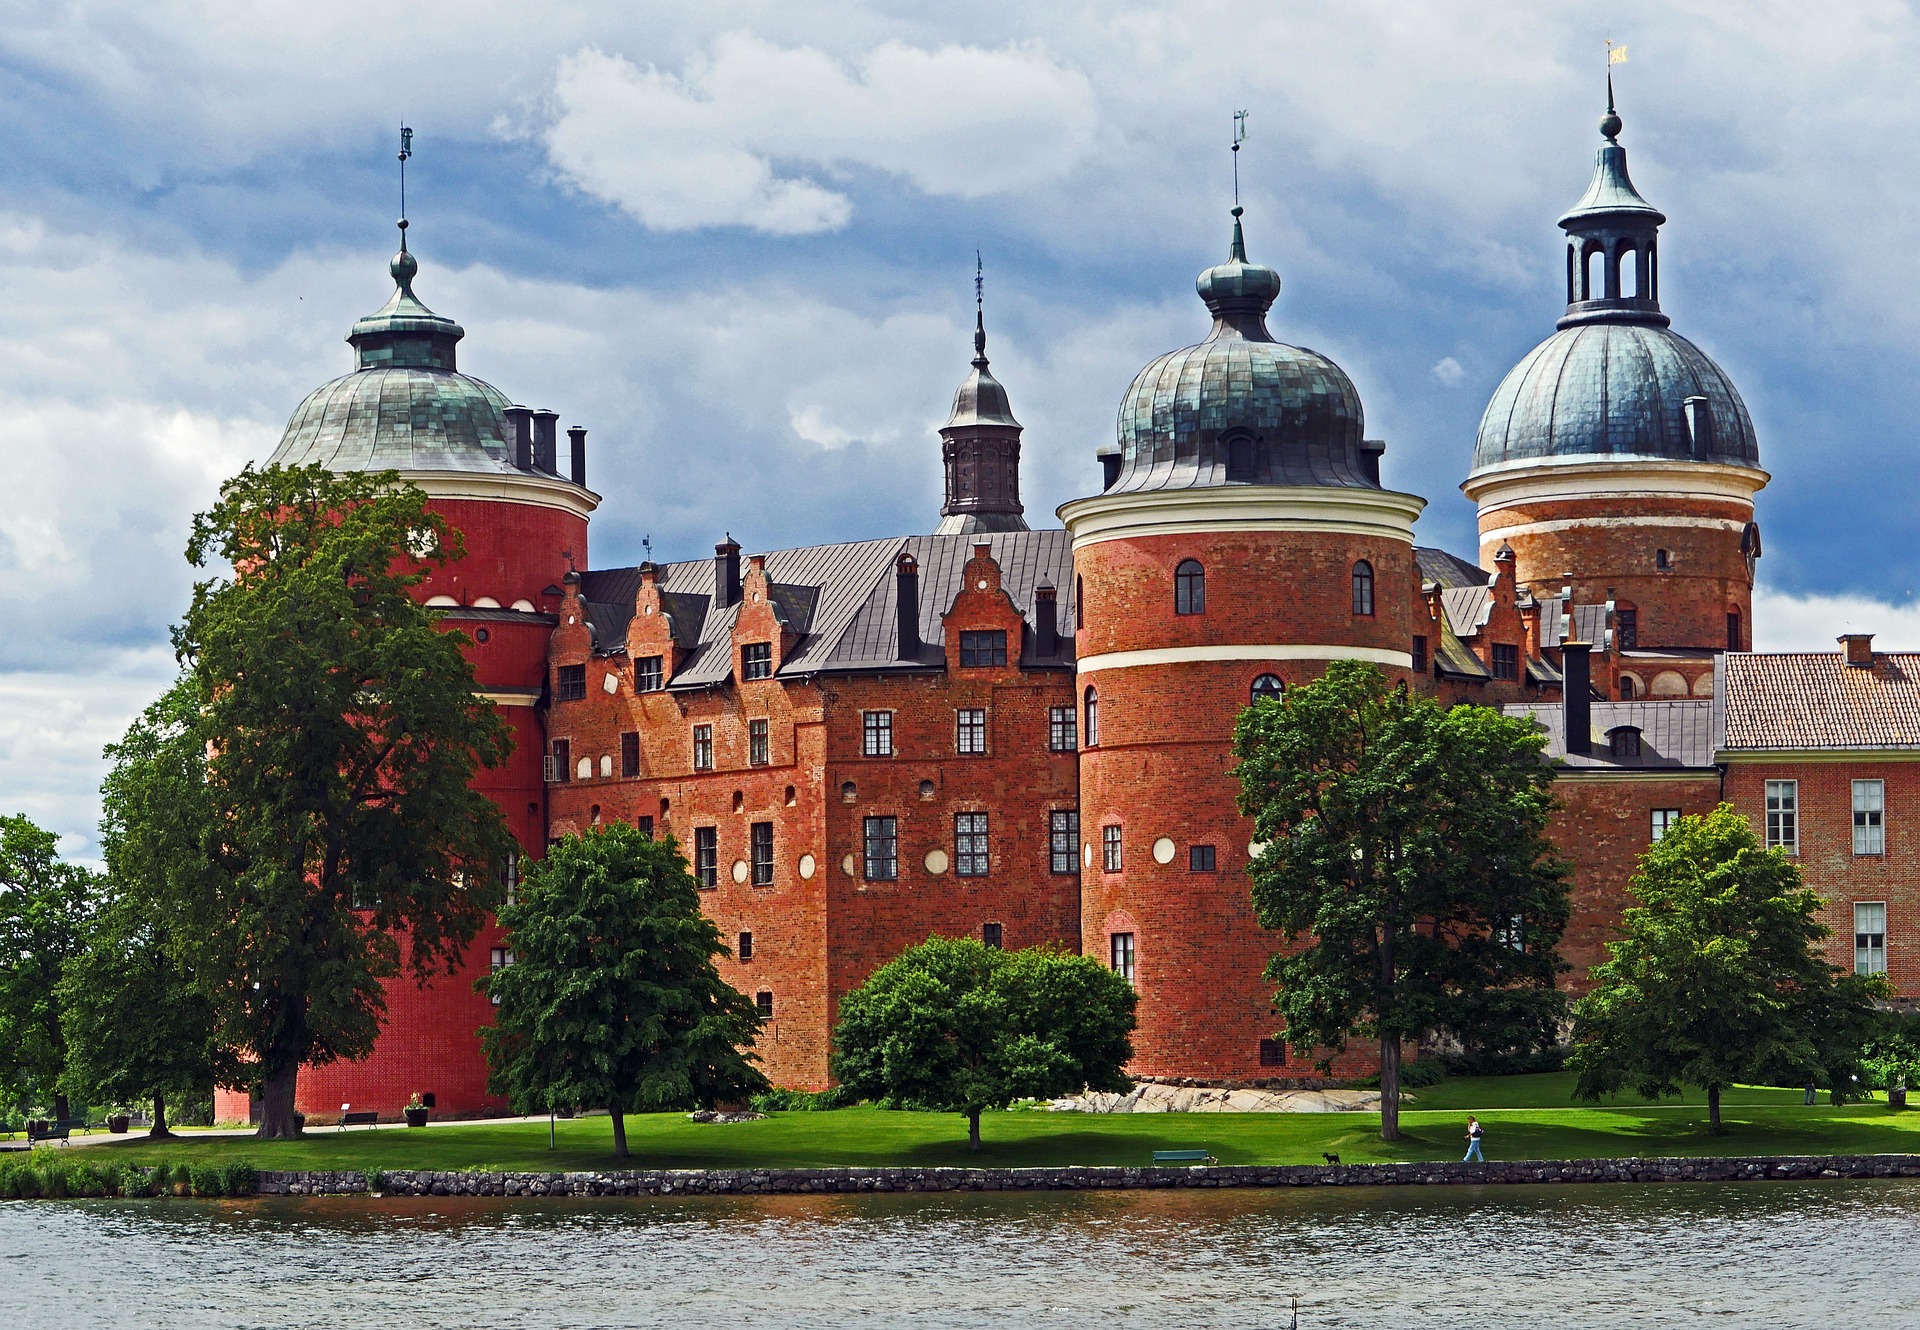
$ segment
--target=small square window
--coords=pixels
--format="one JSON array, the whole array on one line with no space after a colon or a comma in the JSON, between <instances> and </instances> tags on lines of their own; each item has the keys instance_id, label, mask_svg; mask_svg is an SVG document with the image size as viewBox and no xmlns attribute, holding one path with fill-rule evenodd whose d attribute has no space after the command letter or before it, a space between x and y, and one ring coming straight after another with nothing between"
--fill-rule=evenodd
<instances>
[{"instance_id":1,"label":"small square window","mask_svg":"<svg viewBox=\"0 0 1920 1330\"><path fill-rule=\"evenodd\" d=\"M1050 871L1056 874L1071 874L1077 872L1079 865L1078 845L1079 835L1079 816L1077 810L1052 810L1049 814L1049 849Z\"/></svg>"},{"instance_id":2,"label":"small square window","mask_svg":"<svg viewBox=\"0 0 1920 1330\"><path fill-rule=\"evenodd\" d=\"M742 676L744 680L757 680L770 678L772 674L772 652L770 643L748 643L741 648Z\"/></svg>"},{"instance_id":3,"label":"small square window","mask_svg":"<svg viewBox=\"0 0 1920 1330\"><path fill-rule=\"evenodd\" d=\"M640 774L640 735L636 732L624 732L620 734L621 750L621 774L623 778L637 778Z\"/></svg>"},{"instance_id":4,"label":"small square window","mask_svg":"<svg viewBox=\"0 0 1920 1330\"><path fill-rule=\"evenodd\" d=\"M1190 871L1207 873L1216 872L1216 847L1212 845L1191 845L1189 851Z\"/></svg>"},{"instance_id":5,"label":"small square window","mask_svg":"<svg viewBox=\"0 0 1920 1330\"><path fill-rule=\"evenodd\" d=\"M898 840L897 819L892 816L872 816L864 819L864 863L866 879L876 881L895 881L898 876Z\"/></svg>"},{"instance_id":6,"label":"small square window","mask_svg":"<svg viewBox=\"0 0 1920 1330\"><path fill-rule=\"evenodd\" d=\"M712 770L714 765L713 732L711 725L695 725L693 729L693 769L697 771Z\"/></svg>"},{"instance_id":7,"label":"small square window","mask_svg":"<svg viewBox=\"0 0 1920 1330\"><path fill-rule=\"evenodd\" d=\"M772 884L774 879L774 824L769 821L750 823L750 849L751 879L754 886L767 886Z\"/></svg>"},{"instance_id":8,"label":"small square window","mask_svg":"<svg viewBox=\"0 0 1920 1330\"><path fill-rule=\"evenodd\" d=\"M1650 812L1650 843L1657 843L1678 821L1682 815L1682 810L1675 808L1656 808Z\"/></svg>"},{"instance_id":9,"label":"small square window","mask_svg":"<svg viewBox=\"0 0 1920 1330\"><path fill-rule=\"evenodd\" d=\"M1077 718L1073 706L1050 707L1049 714L1049 750L1055 752L1074 752L1077 747Z\"/></svg>"},{"instance_id":10,"label":"small square window","mask_svg":"<svg viewBox=\"0 0 1920 1330\"><path fill-rule=\"evenodd\" d=\"M1260 1039L1258 1047L1258 1055L1259 1065L1266 1067L1283 1067L1287 1065L1287 1047L1285 1041L1277 1039Z\"/></svg>"},{"instance_id":11,"label":"small square window","mask_svg":"<svg viewBox=\"0 0 1920 1330\"><path fill-rule=\"evenodd\" d=\"M773 995L770 991L762 990L755 993L755 1004L757 1014L763 1019L772 1019L774 1012L774 1006Z\"/></svg>"},{"instance_id":12,"label":"small square window","mask_svg":"<svg viewBox=\"0 0 1920 1330\"><path fill-rule=\"evenodd\" d=\"M962 755L981 755L986 753L986 710L982 708L961 708L956 711L956 752Z\"/></svg>"},{"instance_id":13,"label":"small square window","mask_svg":"<svg viewBox=\"0 0 1920 1330\"><path fill-rule=\"evenodd\" d=\"M1853 853L1862 856L1876 856L1885 854L1884 800L1884 780L1852 780Z\"/></svg>"},{"instance_id":14,"label":"small square window","mask_svg":"<svg viewBox=\"0 0 1920 1330\"><path fill-rule=\"evenodd\" d=\"M1495 643L1491 649L1491 669L1492 677L1497 680L1518 680L1518 649L1516 645Z\"/></svg>"},{"instance_id":15,"label":"small square window","mask_svg":"<svg viewBox=\"0 0 1920 1330\"><path fill-rule=\"evenodd\" d=\"M1609 732L1610 754L1616 758L1636 758L1642 756L1642 738L1641 731L1634 727L1624 726L1615 728Z\"/></svg>"},{"instance_id":16,"label":"small square window","mask_svg":"<svg viewBox=\"0 0 1920 1330\"><path fill-rule=\"evenodd\" d=\"M586 665L562 665L557 668L555 697L562 701L583 699L586 695Z\"/></svg>"},{"instance_id":17,"label":"small square window","mask_svg":"<svg viewBox=\"0 0 1920 1330\"><path fill-rule=\"evenodd\" d=\"M701 888L710 889L717 887L718 875L717 828L712 826L694 828L694 869L697 882Z\"/></svg>"},{"instance_id":18,"label":"small square window","mask_svg":"<svg viewBox=\"0 0 1920 1330\"><path fill-rule=\"evenodd\" d=\"M1121 826L1109 824L1102 827L1102 859L1104 872L1121 872L1122 862L1122 853Z\"/></svg>"},{"instance_id":19,"label":"small square window","mask_svg":"<svg viewBox=\"0 0 1920 1330\"><path fill-rule=\"evenodd\" d=\"M638 815L635 820L637 829L641 835L650 840L654 838L654 818L650 815Z\"/></svg>"},{"instance_id":20,"label":"small square window","mask_svg":"<svg viewBox=\"0 0 1920 1330\"><path fill-rule=\"evenodd\" d=\"M892 713L888 711L863 711L863 756L870 757L889 756L893 755L892 734Z\"/></svg>"},{"instance_id":21,"label":"small square window","mask_svg":"<svg viewBox=\"0 0 1920 1330\"><path fill-rule=\"evenodd\" d=\"M754 952L754 934L749 931L740 931L738 934L736 954L739 961L743 962L752 961Z\"/></svg>"},{"instance_id":22,"label":"small square window","mask_svg":"<svg viewBox=\"0 0 1920 1330\"><path fill-rule=\"evenodd\" d=\"M749 760L751 765L761 766L768 765L770 761L769 721L763 718L750 720L748 725L749 739Z\"/></svg>"},{"instance_id":23,"label":"small square window","mask_svg":"<svg viewBox=\"0 0 1920 1330\"><path fill-rule=\"evenodd\" d=\"M1135 951L1135 936L1131 933L1115 933L1110 936L1110 969L1124 978L1131 984L1135 982L1136 976Z\"/></svg>"},{"instance_id":24,"label":"small square window","mask_svg":"<svg viewBox=\"0 0 1920 1330\"><path fill-rule=\"evenodd\" d=\"M955 814L955 850L954 863L956 875L968 877L986 876L989 870L988 814L983 811Z\"/></svg>"},{"instance_id":25,"label":"small square window","mask_svg":"<svg viewBox=\"0 0 1920 1330\"><path fill-rule=\"evenodd\" d=\"M1000 951L1003 947L1003 925L997 922L990 922L982 924L982 942L987 948Z\"/></svg>"},{"instance_id":26,"label":"small square window","mask_svg":"<svg viewBox=\"0 0 1920 1330\"><path fill-rule=\"evenodd\" d=\"M1003 630L985 630L981 631L963 631L960 636L960 663L962 667L982 667L1003 666L1007 665L1007 633Z\"/></svg>"},{"instance_id":27,"label":"small square window","mask_svg":"<svg viewBox=\"0 0 1920 1330\"><path fill-rule=\"evenodd\" d=\"M659 691L664 685L663 657L656 655L639 658L635 663L634 684L636 692Z\"/></svg>"}]
</instances>

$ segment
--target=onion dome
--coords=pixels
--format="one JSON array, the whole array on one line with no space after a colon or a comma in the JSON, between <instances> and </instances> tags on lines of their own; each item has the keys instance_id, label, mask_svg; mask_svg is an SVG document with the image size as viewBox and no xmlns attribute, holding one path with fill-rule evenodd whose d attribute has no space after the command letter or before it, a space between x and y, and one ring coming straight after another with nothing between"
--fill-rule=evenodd
<instances>
[{"instance_id":1,"label":"onion dome","mask_svg":"<svg viewBox=\"0 0 1920 1330\"><path fill-rule=\"evenodd\" d=\"M356 370L315 389L293 414L270 462L290 466L322 463L335 472L373 470L515 473L504 420L510 401L491 384L456 372L456 346L465 334L459 324L426 308L411 287L420 265L407 249L403 220L401 249L389 263L396 290L380 311L356 321L347 339L356 351Z\"/></svg>"},{"instance_id":2,"label":"onion dome","mask_svg":"<svg viewBox=\"0 0 1920 1330\"><path fill-rule=\"evenodd\" d=\"M1247 484L1378 488L1379 445L1363 443L1363 409L1355 386L1337 364L1313 351L1276 342L1266 327L1265 316L1282 289L1276 270L1247 260L1240 208L1236 206L1228 261L1203 271L1195 284L1214 321L1208 337L1199 344L1163 355L1139 372L1122 402L1117 427L1118 456L1102 458L1112 475L1109 493Z\"/></svg>"},{"instance_id":3,"label":"onion dome","mask_svg":"<svg viewBox=\"0 0 1920 1330\"><path fill-rule=\"evenodd\" d=\"M1474 474L1499 466L1554 458L1639 457L1759 467L1757 440L1746 408L1730 378L1705 352L1672 329L1658 302L1658 232L1666 217L1639 195L1628 174L1625 148L1616 141L1622 127L1609 84L1608 110L1599 127L1604 140L1586 193L1558 222L1567 235L1568 304L1555 333L1520 361L1495 391L1481 422L1475 449Z\"/></svg>"}]
</instances>

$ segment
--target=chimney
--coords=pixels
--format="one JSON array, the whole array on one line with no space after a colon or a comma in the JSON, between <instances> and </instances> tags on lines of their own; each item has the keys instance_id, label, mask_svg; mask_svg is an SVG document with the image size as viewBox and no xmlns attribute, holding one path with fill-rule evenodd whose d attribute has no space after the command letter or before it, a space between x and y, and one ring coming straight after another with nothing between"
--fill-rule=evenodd
<instances>
[{"instance_id":1,"label":"chimney","mask_svg":"<svg viewBox=\"0 0 1920 1330\"><path fill-rule=\"evenodd\" d=\"M1569 640L1561 644L1563 663L1563 721L1566 753L1574 755L1585 755L1591 751L1591 710L1590 643Z\"/></svg>"},{"instance_id":2,"label":"chimney","mask_svg":"<svg viewBox=\"0 0 1920 1330\"><path fill-rule=\"evenodd\" d=\"M1035 588L1034 599L1034 654L1037 659L1050 659L1058 655L1057 590L1049 583L1042 583Z\"/></svg>"},{"instance_id":3,"label":"chimney","mask_svg":"<svg viewBox=\"0 0 1920 1330\"><path fill-rule=\"evenodd\" d=\"M568 428L567 433L570 441L571 463L570 471L572 482L582 488L586 488L586 427L576 427Z\"/></svg>"},{"instance_id":4,"label":"chimney","mask_svg":"<svg viewBox=\"0 0 1920 1330\"><path fill-rule=\"evenodd\" d=\"M711 604L715 613L738 603L740 595L740 560L741 546L729 536L716 546L714 559L715 585Z\"/></svg>"},{"instance_id":5,"label":"chimney","mask_svg":"<svg viewBox=\"0 0 1920 1330\"><path fill-rule=\"evenodd\" d=\"M1109 490L1117 480L1121 471L1123 460L1122 454L1117 447L1110 446L1100 450L1097 455L1103 469L1102 492Z\"/></svg>"},{"instance_id":6,"label":"chimney","mask_svg":"<svg viewBox=\"0 0 1920 1330\"><path fill-rule=\"evenodd\" d=\"M1871 669L1874 664L1874 653L1871 646L1873 634L1850 633L1841 635L1837 640L1843 645L1845 665L1851 668Z\"/></svg>"},{"instance_id":7,"label":"chimney","mask_svg":"<svg viewBox=\"0 0 1920 1330\"><path fill-rule=\"evenodd\" d=\"M921 652L921 642L919 632L918 565L911 553L903 552L898 556L896 578L897 656L902 660L919 660Z\"/></svg>"},{"instance_id":8,"label":"chimney","mask_svg":"<svg viewBox=\"0 0 1920 1330\"><path fill-rule=\"evenodd\" d=\"M522 472L532 470L532 442L531 409L521 406L508 407L504 414L507 425L508 443L513 465Z\"/></svg>"},{"instance_id":9,"label":"chimney","mask_svg":"<svg viewBox=\"0 0 1920 1330\"><path fill-rule=\"evenodd\" d=\"M1359 446L1359 462L1363 475L1373 484L1377 486L1381 484L1381 460L1387 445L1384 440L1362 440Z\"/></svg>"},{"instance_id":10,"label":"chimney","mask_svg":"<svg viewBox=\"0 0 1920 1330\"><path fill-rule=\"evenodd\" d=\"M531 413L533 432L533 466L535 470L557 475L557 413L549 410L539 410Z\"/></svg>"}]
</instances>

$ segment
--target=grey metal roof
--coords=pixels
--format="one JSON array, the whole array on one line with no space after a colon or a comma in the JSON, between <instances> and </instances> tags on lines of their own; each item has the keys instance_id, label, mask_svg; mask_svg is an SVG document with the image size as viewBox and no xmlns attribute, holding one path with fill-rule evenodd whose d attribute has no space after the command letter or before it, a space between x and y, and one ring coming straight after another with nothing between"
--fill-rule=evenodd
<instances>
[{"instance_id":1,"label":"grey metal roof","mask_svg":"<svg viewBox=\"0 0 1920 1330\"><path fill-rule=\"evenodd\" d=\"M1441 597L1442 606L1453 631L1462 637L1474 637L1486 622L1491 606L1491 589L1485 585L1442 588Z\"/></svg>"},{"instance_id":2,"label":"grey metal roof","mask_svg":"<svg viewBox=\"0 0 1920 1330\"><path fill-rule=\"evenodd\" d=\"M1422 581L1438 582L1442 587L1475 585L1485 586L1491 575L1473 561L1435 547L1416 547L1414 552Z\"/></svg>"},{"instance_id":3,"label":"grey metal roof","mask_svg":"<svg viewBox=\"0 0 1920 1330\"><path fill-rule=\"evenodd\" d=\"M1559 225L1568 229L1592 219L1633 215L1637 219L1657 225L1665 222L1667 218L1640 195L1629 177L1625 149L1612 138L1619 132L1619 120L1610 110L1609 118L1612 122L1612 134L1607 134L1607 124L1603 121L1602 132L1607 135L1607 141L1598 151L1593 175L1584 194L1560 220Z\"/></svg>"},{"instance_id":4,"label":"grey metal roof","mask_svg":"<svg viewBox=\"0 0 1920 1330\"><path fill-rule=\"evenodd\" d=\"M1586 642L1597 651L1604 651L1610 647L1611 631L1607 623L1607 606L1603 604L1575 604L1572 608L1573 627L1578 636L1574 640Z\"/></svg>"},{"instance_id":5,"label":"grey metal roof","mask_svg":"<svg viewBox=\"0 0 1920 1330\"><path fill-rule=\"evenodd\" d=\"M1608 702L1591 702L1591 753L1584 755L1567 755L1564 739L1564 708L1562 703L1510 704L1502 708L1505 714L1532 718L1547 734L1545 757L1575 770L1610 770L1625 771L1711 769L1715 762L1711 700ZM1610 749L1610 732L1623 725L1641 731L1641 754L1637 757L1613 758Z\"/></svg>"},{"instance_id":6,"label":"grey metal roof","mask_svg":"<svg viewBox=\"0 0 1920 1330\"><path fill-rule=\"evenodd\" d=\"M1007 391L990 372L985 350L986 339L982 312L977 311L975 342L976 355L972 362L973 370L957 391L950 416L942 430L986 426L1017 430L1022 428L1013 416Z\"/></svg>"}]
</instances>

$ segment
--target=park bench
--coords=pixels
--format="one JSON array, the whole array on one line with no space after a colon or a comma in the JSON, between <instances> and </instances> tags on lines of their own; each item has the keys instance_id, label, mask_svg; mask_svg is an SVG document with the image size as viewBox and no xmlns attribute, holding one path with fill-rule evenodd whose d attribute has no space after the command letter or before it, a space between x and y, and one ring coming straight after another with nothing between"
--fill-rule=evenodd
<instances>
[{"instance_id":1,"label":"park bench","mask_svg":"<svg viewBox=\"0 0 1920 1330\"><path fill-rule=\"evenodd\" d=\"M30 1148L33 1143L48 1141L58 1141L64 1144L69 1141L72 1124L68 1119L37 1126L32 1123L28 1124L27 1139Z\"/></svg>"},{"instance_id":2,"label":"park bench","mask_svg":"<svg viewBox=\"0 0 1920 1330\"><path fill-rule=\"evenodd\" d=\"M355 1111L344 1113L341 1117L338 1127L342 1130L350 1126L372 1126L377 1125L379 1117L378 1111Z\"/></svg>"},{"instance_id":3,"label":"park bench","mask_svg":"<svg viewBox=\"0 0 1920 1330\"><path fill-rule=\"evenodd\" d=\"M1206 1150L1154 1150L1153 1161L1154 1165L1185 1163L1200 1164L1214 1164L1219 1161Z\"/></svg>"}]
</instances>

